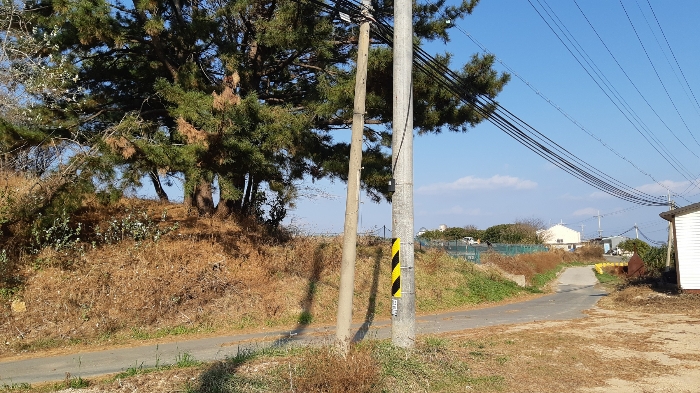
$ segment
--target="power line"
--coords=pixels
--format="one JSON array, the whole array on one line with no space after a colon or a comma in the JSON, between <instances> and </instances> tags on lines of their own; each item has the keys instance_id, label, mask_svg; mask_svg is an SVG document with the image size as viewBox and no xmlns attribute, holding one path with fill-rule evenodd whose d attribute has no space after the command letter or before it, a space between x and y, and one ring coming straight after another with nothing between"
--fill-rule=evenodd
<instances>
[{"instance_id":1,"label":"power line","mask_svg":"<svg viewBox=\"0 0 700 393\"><path fill-rule=\"evenodd\" d=\"M619 1L635 34L639 42L642 47L647 58L654 71L666 94L675 110L688 132L691 136L698 146L700 146L700 144L690 130L685 120L681 114L662 80L647 51L625 7L621 0Z\"/></svg>"},{"instance_id":2,"label":"power line","mask_svg":"<svg viewBox=\"0 0 700 393\"><path fill-rule=\"evenodd\" d=\"M670 193L675 195L691 203L681 195L676 194L650 174L642 169L636 164L624 156L609 145L605 143L602 139L591 132L535 87L521 75L492 52L490 51L473 36L468 32L463 29L451 19L443 13L442 16L449 22L450 26L454 27L469 39L485 53L492 56L512 74L522 81L529 88L551 106L558 111L576 126L617 156L628 163L639 172L647 177ZM689 188L694 186L697 187L692 181L689 181ZM615 61L617 61L608 48L608 51ZM436 5L428 0L428 4L438 7ZM627 77L636 89L636 86L627 75ZM647 102L651 109L656 113L652 106ZM618 64L626 76L625 70ZM601 38L603 45L607 47ZM589 26L593 27L589 21ZM637 89L640 95L642 93ZM660 120L663 121L657 114ZM586 19L585 13L583 14ZM647 100L642 96L643 99ZM674 167L674 169L679 170Z\"/></svg>"},{"instance_id":3,"label":"power line","mask_svg":"<svg viewBox=\"0 0 700 393\"><path fill-rule=\"evenodd\" d=\"M510 136L532 151L566 172L588 184L602 191L618 198L642 205L655 206L666 206L665 199L647 194L631 187L615 179L587 163L538 131L533 127L504 108L488 95L477 95L467 90L468 83L459 75L424 51L421 47L414 43L414 62L416 67L441 86L451 92L465 104L473 107L484 119L489 121ZM393 47L393 28L380 19L376 22L377 38L388 45Z\"/></svg>"},{"instance_id":4,"label":"power line","mask_svg":"<svg viewBox=\"0 0 700 393\"><path fill-rule=\"evenodd\" d=\"M640 230L639 229L639 234L649 243L650 243L658 245L662 245L666 243L653 240L648 237Z\"/></svg>"},{"instance_id":5,"label":"power line","mask_svg":"<svg viewBox=\"0 0 700 393\"><path fill-rule=\"evenodd\" d=\"M549 98L521 75L501 59L491 52L474 37L468 32L457 25L455 27L474 43L485 53L491 55L513 75L519 79L529 88L551 106L559 112L566 118L584 132L618 157L628 163L639 172L647 177L660 186L668 191L674 193L653 176L649 173L642 169L636 164L609 145L602 139L587 129L580 123Z\"/></svg>"},{"instance_id":6,"label":"power line","mask_svg":"<svg viewBox=\"0 0 700 393\"><path fill-rule=\"evenodd\" d=\"M430 56L422 49L416 45L415 51L416 67L442 86L450 91L462 100L465 104L473 106L483 117L531 150L556 166L585 182L613 196L636 203L646 205L664 205L661 199L636 190L602 172L574 155L501 106L490 97L482 95L474 95L467 91L465 81L457 74ZM391 45L387 32L392 28L379 23L380 29L386 30L377 35Z\"/></svg>"},{"instance_id":7,"label":"power line","mask_svg":"<svg viewBox=\"0 0 700 393\"><path fill-rule=\"evenodd\" d=\"M556 20L560 20L549 6L551 13L537 0L540 5L553 22L551 23L549 22L535 5L529 0L528 2L540 17L599 88L611 102L646 141L682 176L699 188L700 186L694 183L696 176L689 171L665 146L656 136L637 114L603 74L571 34L567 35L564 30L568 31L565 26L560 27ZM565 38L570 42L574 49L571 49L553 27L552 23L561 31ZM574 54L574 50L579 53L580 58ZM693 151L689 149L692 154L699 158ZM600 80L596 79L593 74L595 74ZM587 68L583 63L584 61L588 66ZM641 127L646 133L642 132ZM601 86L601 82L605 87ZM635 124L635 120L639 125Z\"/></svg>"},{"instance_id":8,"label":"power line","mask_svg":"<svg viewBox=\"0 0 700 393\"><path fill-rule=\"evenodd\" d=\"M650 2L647 0L647 3L650 9L660 31L664 39L681 74L695 102L696 107L700 107L700 105L683 71L682 67L681 67L671 46L658 19Z\"/></svg>"},{"instance_id":9,"label":"power line","mask_svg":"<svg viewBox=\"0 0 700 393\"><path fill-rule=\"evenodd\" d=\"M579 5L577 1L573 0L575 5L597 37L603 46L626 78L649 108L669 132L680 142L680 140L654 108L634 82L621 64L612 52L608 46L583 10ZM683 142L682 145L697 157L695 153L686 146ZM691 186L696 185L691 180Z\"/></svg>"}]
</instances>

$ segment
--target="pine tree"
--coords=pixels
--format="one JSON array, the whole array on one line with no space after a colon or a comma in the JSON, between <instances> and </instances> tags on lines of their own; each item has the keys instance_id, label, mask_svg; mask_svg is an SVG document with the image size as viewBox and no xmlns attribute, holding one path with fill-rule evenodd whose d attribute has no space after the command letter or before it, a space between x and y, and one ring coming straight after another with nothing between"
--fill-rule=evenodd
<instances>
[{"instance_id":1,"label":"pine tree","mask_svg":"<svg viewBox=\"0 0 700 393\"><path fill-rule=\"evenodd\" d=\"M295 199L295 186L303 179L328 177L346 180L348 145L335 140L333 131L346 128L352 120L356 26L342 22L313 3L302 0L239 0L235 1L177 0L144 0L129 2L100 0L42 0L27 3L26 8L34 11L37 35L50 32L54 51L66 55L79 69L71 90L80 93L75 100L64 100L42 108L53 120L41 126L73 130L77 140L101 148L102 169L113 171L102 178L113 182L118 170L124 185L138 185L145 176L152 182L160 199L168 199L160 182L176 174L185 174L185 201L202 214L259 214L268 189L275 195L272 221L279 221L284 214L283 206ZM365 140L363 186L375 201L384 197L390 168L391 75L391 49L375 41L370 54L366 123ZM415 74L415 124L419 132L464 131L484 118L421 74ZM445 0L415 7L415 34L419 40L449 39L447 18L457 19L471 13L478 0L466 1L457 6L445 6ZM492 71L492 58L475 56L462 70L472 92L496 96L509 77ZM374 4L376 16L392 15L392 1L380 1ZM215 184L219 187L221 199L216 207L211 193ZM99 139L106 127L114 130L110 137ZM449 54L439 60L449 66Z\"/></svg>"}]
</instances>

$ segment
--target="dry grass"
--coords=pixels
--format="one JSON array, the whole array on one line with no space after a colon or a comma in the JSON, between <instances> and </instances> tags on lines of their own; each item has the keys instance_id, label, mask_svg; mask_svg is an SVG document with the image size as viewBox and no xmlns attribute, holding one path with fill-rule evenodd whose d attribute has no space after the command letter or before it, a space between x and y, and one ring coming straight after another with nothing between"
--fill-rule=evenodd
<instances>
[{"instance_id":1,"label":"dry grass","mask_svg":"<svg viewBox=\"0 0 700 393\"><path fill-rule=\"evenodd\" d=\"M301 348L266 350L194 368L157 372L117 381L91 384L85 392L185 391L190 392L389 392L505 392L544 393L575 392L587 393L666 392L692 393L700 389L700 350L693 344L695 334L700 333L696 318L686 316L598 310L591 310L588 318L569 321L555 321L472 329L460 332L420 337L414 348L409 350L393 347L386 341L368 341L355 348L346 360L326 348Z\"/></svg>"},{"instance_id":2,"label":"dry grass","mask_svg":"<svg viewBox=\"0 0 700 393\"><path fill-rule=\"evenodd\" d=\"M654 314L658 313L679 314L700 317L700 294L682 293L674 289L657 286L655 281L633 280L631 281L626 281L599 302L599 306L611 310L639 312Z\"/></svg>"},{"instance_id":3,"label":"dry grass","mask_svg":"<svg viewBox=\"0 0 700 393\"><path fill-rule=\"evenodd\" d=\"M291 383L295 391L304 392L362 393L380 392L380 366L372 356L371 351L366 347L355 347L345 358L329 348L311 349L298 358L298 362L294 365L300 371L295 383Z\"/></svg>"},{"instance_id":4,"label":"dry grass","mask_svg":"<svg viewBox=\"0 0 700 393\"><path fill-rule=\"evenodd\" d=\"M85 229L81 235L85 241L74 246L82 251L57 251L47 248L38 254L25 254L21 263L22 288L0 301L0 339L7 345L0 357L77 345L121 345L129 342L179 334L221 333L268 327L292 328L307 324L330 324L335 323L342 239L304 237L281 241L269 236L253 221L191 217L182 205L139 200L125 200L106 208L93 200L71 218L72 222L82 222ZM474 270L473 265L449 257L443 253L430 251L416 256L416 280L420 301L418 311L431 312L526 294L512 285L503 284L506 292L482 295L471 294L468 282L480 274L499 279L498 275ZM389 245L371 237L358 242L353 314L357 323L390 316ZM106 228L113 221L145 212L162 228L178 228L162 236L157 242L127 240L112 244L92 243L96 238L89 228Z\"/></svg>"},{"instance_id":5,"label":"dry grass","mask_svg":"<svg viewBox=\"0 0 700 393\"><path fill-rule=\"evenodd\" d=\"M581 263L593 263L601 261L603 253L601 247L585 246L577 249L574 253L559 249L554 249L548 252L539 253L523 254L511 256L495 253L488 253L481 256L485 264L492 264L506 272L517 275L523 275L528 283L532 283L534 277L539 274L550 272L563 264L578 262Z\"/></svg>"}]
</instances>

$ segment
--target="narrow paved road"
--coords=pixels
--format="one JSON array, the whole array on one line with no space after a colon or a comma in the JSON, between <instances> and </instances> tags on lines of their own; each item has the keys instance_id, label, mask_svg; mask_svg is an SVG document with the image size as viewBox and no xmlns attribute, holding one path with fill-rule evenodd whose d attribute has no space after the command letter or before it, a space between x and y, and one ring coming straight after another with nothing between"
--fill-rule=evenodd
<instances>
[{"instance_id":1,"label":"narrow paved road","mask_svg":"<svg viewBox=\"0 0 700 393\"><path fill-rule=\"evenodd\" d=\"M121 372L131 367L152 367L158 364L173 364L179 354L186 353L201 361L211 361L237 355L239 351L270 346L279 346L291 343L308 343L328 341L333 337L333 326L292 331L267 332L242 335L207 338L137 347L114 349L38 358L9 362L0 362L0 385L16 383L35 383L64 380L66 373L84 378ZM454 312L417 317L417 334L457 331L472 328L504 324L514 324L538 321L574 319L584 317L583 311L592 307L605 292L594 287L597 282L591 267L574 267L566 270L559 276L558 292L528 301L476 310ZM358 324L353 327L356 331L355 339L368 338L388 338L392 335L390 321L375 321L371 326Z\"/></svg>"}]
</instances>

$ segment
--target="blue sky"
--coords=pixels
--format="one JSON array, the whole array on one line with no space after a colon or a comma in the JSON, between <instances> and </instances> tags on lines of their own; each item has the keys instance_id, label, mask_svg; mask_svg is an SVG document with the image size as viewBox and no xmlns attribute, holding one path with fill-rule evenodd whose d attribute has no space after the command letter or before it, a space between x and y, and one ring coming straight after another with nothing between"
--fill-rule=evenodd
<instances>
[{"instance_id":1,"label":"blue sky","mask_svg":"<svg viewBox=\"0 0 700 393\"><path fill-rule=\"evenodd\" d=\"M700 96L700 70L697 66L700 49L700 2L649 0L656 19L646 0L621 0L637 32L632 27L620 2L577 0L579 6L634 84L630 83L586 21L573 0L530 1L541 11L549 6L640 120L639 131L616 108L540 17L528 0L482 0L472 15L455 23L521 76L532 88L515 75L498 98L501 105L585 161L618 180L653 195L666 195L666 188L680 195L674 198L681 206L700 201L700 190L690 184L700 172L700 143L700 109L694 95ZM644 235L658 241L666 240L666 223L658 215L664 208L638 206L602 193L550 164L489 123L484 123L465 133L416 136L414 142L415 229L472 225L483 228L520 219L536 218L551 224L563 222L591 237L597 233L599 211L603 236L620 234L637 224ZM310 233L340 233L343 227L346 188L344 183L323 181L313 184L285 221ZM424 47L431 53L450 52L454 54L453 70L481 49L461 31L453 28L451 43L431 43ZM376 204L363 197L360 210L360 230L367 231L391 227L391 206L387 203ZM668 163L641 135L647 127L675 159L687 169L685 177ZM584 128L585 132L537 94L533 89L547 97ZM502 64L496 64L498 71L507 70ZM605 146L587 133L594 134Z\"/></svg>"}]
</instances>

